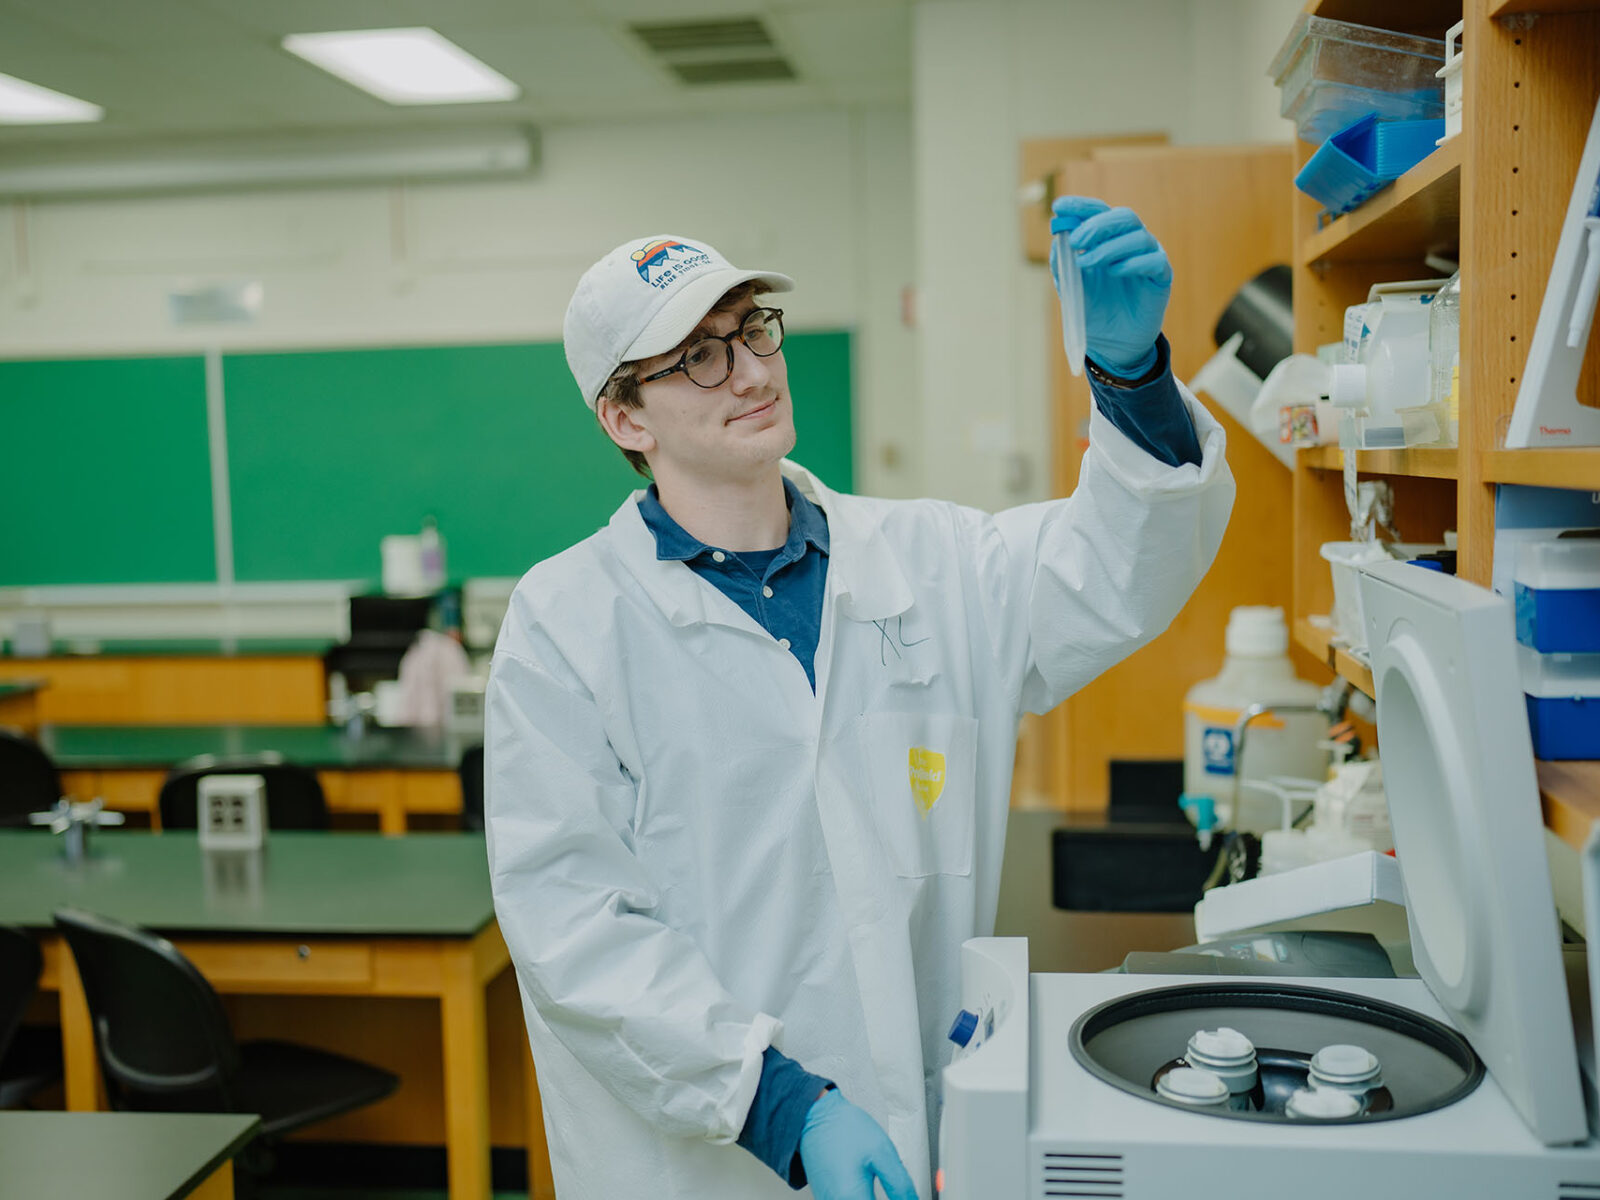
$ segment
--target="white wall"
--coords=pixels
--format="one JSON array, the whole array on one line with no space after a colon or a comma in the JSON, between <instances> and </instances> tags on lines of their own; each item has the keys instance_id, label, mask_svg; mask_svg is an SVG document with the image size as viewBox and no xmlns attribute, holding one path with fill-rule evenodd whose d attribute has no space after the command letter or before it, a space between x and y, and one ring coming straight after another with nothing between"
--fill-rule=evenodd
<instances>
[{"instance_id":1,"label":"white wall","mask_svg":"<svg viewBox=\"0 0 1600 1200\"><path fill-rule=\"evenodd\" d=\"M991 509L1044 495L1048 484L1047 338L1060 337L1049 321L1047 272L1020 256L1017 148L1023 138L1163 130L1179 143L1222 143L1288 139L1290 127L1276 116L1277 94L1264 72L1299 8L1298 0L1122 0L1114 5L1083 0L1003 4L973 0L927 0L914 10L913 156L917 206L918 341L922 408L914 423L925 490Z\"/></svg>"}]
</instances>

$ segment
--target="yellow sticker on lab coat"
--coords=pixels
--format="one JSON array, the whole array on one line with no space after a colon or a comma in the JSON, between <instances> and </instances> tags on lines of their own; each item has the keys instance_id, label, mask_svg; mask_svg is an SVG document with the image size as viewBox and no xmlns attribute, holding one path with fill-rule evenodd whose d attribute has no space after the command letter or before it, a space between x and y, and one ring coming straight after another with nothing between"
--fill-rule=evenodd
<instances>
[{"instance_id":1,"label":"yellow sticker on lab coat","mask_svg":"<svg viewBox=\"0 0 1600 1200\"><path fill-rule=\"evenodd\" d=\"M939 799L943 789L946 776L946 760L942 753L919 747L912 747L909 751L909 780L912 793L923 814L927 814Z\"/></svg>"}]
</instances>

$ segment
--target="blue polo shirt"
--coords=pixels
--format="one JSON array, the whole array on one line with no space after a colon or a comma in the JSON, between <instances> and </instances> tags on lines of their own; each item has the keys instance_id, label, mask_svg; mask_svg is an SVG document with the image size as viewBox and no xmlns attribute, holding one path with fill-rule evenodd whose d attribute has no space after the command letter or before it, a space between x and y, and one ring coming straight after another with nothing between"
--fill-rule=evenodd
<instances>
[{"instance_id":1,"label":"blue polo shirt","mask_svg":"<svg viewBox=\"0 0 1600 1200\"><path fill-rule=\"evenodd\" d=\"M638 503L641 515L656 541L658 560L679 560L733 601L795 656L815 693L815 654L819 639L829 552L829 533L825 513L785 477L783 483L791 522L784 545L774 550L736 552L704 544L683 529L664 509L653 483ZM1170 371L1170 352L1165 336L1160 337L1147 370L1160 369L1159 377L1141 387L1118 389L1089 377L1098 410L1133 442L1169 466L1201 462L1202 455L1193 422ZM764 1053L762 1076L738 1141L795 1188L806 1186L805 1174L797 1153L808 1109L829 1081L811 1074L770 1046Z\"/></svg>"},{"instance_id":2,"label":"blue polo shirt","mask_svg":"<svg viewBox=\"0 0 1600 1200\"><path fill-rule=\"evenodd\" d=\"M821 509L805 497L787 477L783 481L791 522L784 545L774 550L736 552L704 544L683 529L663 508L653 483L639 503L640 513L655 539L658 559L681 561L727 596L796 657L815 692L815 658L825 591L829 536L827 521Z\"/></svg>"}]
</instances>

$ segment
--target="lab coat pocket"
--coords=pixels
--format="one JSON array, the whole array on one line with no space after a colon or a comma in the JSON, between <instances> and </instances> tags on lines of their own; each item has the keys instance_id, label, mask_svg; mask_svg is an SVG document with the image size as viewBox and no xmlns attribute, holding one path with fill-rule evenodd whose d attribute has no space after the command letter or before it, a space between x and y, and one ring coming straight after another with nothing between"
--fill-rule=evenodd
<instances>
[{"instance_id":1,"label":"lab coat pocket","mask_svg":"<svg viewBox=\"0 0 1600 1200\"><path fill-rule=\"evenodd\" d=\"M867 770L873 816L889 861L900 877L919 877L937 874L967 875L972 871L975 803L977 720L957 714L892 712L865 715L860 730L862 754Z\"/></svg>"}]
</instances>

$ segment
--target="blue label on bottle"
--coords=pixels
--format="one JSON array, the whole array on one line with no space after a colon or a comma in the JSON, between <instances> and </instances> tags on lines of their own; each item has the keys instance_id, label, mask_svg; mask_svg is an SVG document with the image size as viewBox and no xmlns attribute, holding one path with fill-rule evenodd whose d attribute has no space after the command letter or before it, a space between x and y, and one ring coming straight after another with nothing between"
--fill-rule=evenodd
<instances>
[{"instance_id":1,"label":"blue label on bottle","mask_svg":"<svg viewBox=\"0 0 1600 1200\"><path fill-rule=\"evenodd\" d=\"M1218 727L1206 727L1202 734L1202 755L1204 770L1207 774L1232 775L1234 771L1234 751L1232 730Z\"/></svg>"}]
</instances>

